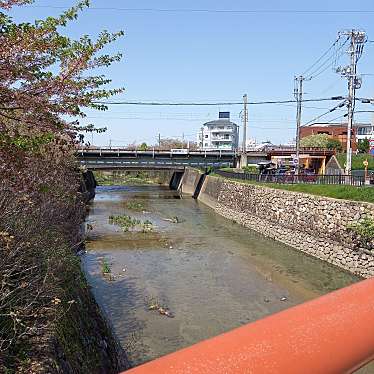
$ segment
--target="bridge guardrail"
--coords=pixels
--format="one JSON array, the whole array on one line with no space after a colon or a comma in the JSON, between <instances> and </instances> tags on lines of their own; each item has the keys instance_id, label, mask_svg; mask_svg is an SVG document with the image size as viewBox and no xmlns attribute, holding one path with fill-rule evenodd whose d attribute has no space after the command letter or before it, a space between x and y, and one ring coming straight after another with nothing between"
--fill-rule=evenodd
<instances>
[{"instance_id":1,"label":"bridge guardrail","mask_svg":"<svg viewBox=\"0 0 374 374\"><path fill-rule=\"evenodd\" d=\"M328 175L306 174L301 174L297 175L291 174L290 175L284 174L280 175L274 174L260 174L244 173L228 172L230 171L217 170L215 174L228 178L258 182L270 183L291 184L305 183L310 184L340 185L365 186L365 176L349 175Z\"/></svg>"}]
</instances>

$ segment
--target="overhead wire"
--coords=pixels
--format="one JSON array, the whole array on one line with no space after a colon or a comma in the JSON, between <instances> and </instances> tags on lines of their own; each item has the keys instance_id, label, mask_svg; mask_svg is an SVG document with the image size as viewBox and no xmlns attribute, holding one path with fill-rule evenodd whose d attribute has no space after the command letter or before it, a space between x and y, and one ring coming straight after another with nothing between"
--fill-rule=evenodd
<instances>
[{"instance_id":1,"label":"overhead wire","mask_svg":"<svg viewBox=\"0 0 374 374\"><path fill-rule=\"evenodd\" d=\"M333 54L323 61L322 64L315 69L308 75L304 78L307 80L310 80L315 78L319 76L325 72L325 71L334 66L336 63L345 52L341 52L344 47L347 43L349 39L350 38L346 38L346 40L335 50ZM340 37L339 37L330 48L330 50L336 46L340 39Z\"/></svg>"},{"instance_id":2,"label":"overhead wire","mask_svg":"<svg viewBox=\"0 0 374 374\"><path fill-rule=\"evenodd\" d=\"M343 101L333 108L332 108L328 111L314 118L303 125L304 126L306 126L314 122L327 115L340 108L346 104L346 102L345 100Z\"/></svg>"},{"instance_id":3,"label":"overhead wire","mask_svg":"<svg viewBox=\"0 0 374 374\"><path fill-rule=\"evenodd\" d=\"M340 38L338 37L334 43L329 47L327 51L322 54L311 66L302 73L303 76L321 61L335 46L338 42Z\"/></svg>"},{"instance_id":4,"label":"overhead wire","mask_svg":"<svg viewBox=\"0 0 374 374\"><path fill-rule=\"evenodd\" d=\"M172 13L210 13L255 14L295 14L350 14L354 13L359 14L364 13L374 13L374 9L328 9L330 10L324 9L217 9L199 8L201 9L193 8L133 8L111 7L89 7L88 10L99 10L120 11L146 13L149 12ZM65 9L68 7L49 5L27 5L24 7L33 8Z\"/></svg>"},{"instance_id":5,"label":"overhead wire","mask_svg":"<svg viewBox=\"0 0 374 374\"><path fill-rule=\"evenodd\" d=\"M243 105L243 102L217 102L213 103L201 102L156 102L134 101L123 101L119 102L107 101L108 102L100 101L95 101L94 104L103 105L127 105L150 106L226 106ZM263 101L256 101L248 102L248 105L258 105L277 104L296 103L297 101L293 99L289 100L285 100ZM316 102L338 100L343 99L340 95L335 97L326 98L306 99L302 100L302 102Z\"/></svg>"}]
</instances>

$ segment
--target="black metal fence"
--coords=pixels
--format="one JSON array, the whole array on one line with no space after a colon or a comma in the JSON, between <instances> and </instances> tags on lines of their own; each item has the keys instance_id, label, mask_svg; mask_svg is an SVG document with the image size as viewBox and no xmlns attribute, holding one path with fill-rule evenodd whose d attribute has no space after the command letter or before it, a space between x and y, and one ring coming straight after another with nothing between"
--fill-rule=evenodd
<instances>
[{"instance_id":1,"label":"black metal fence","mask_svg":"<svg viewBox=\"0 0 374 374\"><path fill-rule=\"evenodd\" d=\"M345 175L325 175L303 174L298 175L288 174L258 174L234 172L220 170L216 170L215 173L221 176L228 178L258 182L293 184L298 184L302 183L311 184L336 185L342 185L361 186L365 185L365 176Z\"/></svg>"}]
</instances>

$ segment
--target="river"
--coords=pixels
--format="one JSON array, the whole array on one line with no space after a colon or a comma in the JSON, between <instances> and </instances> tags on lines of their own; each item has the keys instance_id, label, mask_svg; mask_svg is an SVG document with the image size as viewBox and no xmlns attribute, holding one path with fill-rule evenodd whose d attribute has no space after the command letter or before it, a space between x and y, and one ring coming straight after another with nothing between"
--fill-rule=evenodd
<instances>
[{"instance_id":1,"label":"river","mask_svg":"<svg viewBox=\"0 0 374 374\"><path fill-rule=\"evenodd\" d=\"M107 316L131 363L135 366L281 310L358 281L356 277L335 267L253 232L215 214L213 210L187 196L180 197L176 192L157 185L141 186L99 186L87 220L89 230L87 244L87 254L83 256L83 266L95 297ZM109 216L127 215L140 220L152 222L153 232L132 231L126 232L109 220ZM149 310L156 305L170 311L171 317L160 314L159 310ZM110 269L110 275L104 275L105 266Z\"/></svg>"}]
</instances>

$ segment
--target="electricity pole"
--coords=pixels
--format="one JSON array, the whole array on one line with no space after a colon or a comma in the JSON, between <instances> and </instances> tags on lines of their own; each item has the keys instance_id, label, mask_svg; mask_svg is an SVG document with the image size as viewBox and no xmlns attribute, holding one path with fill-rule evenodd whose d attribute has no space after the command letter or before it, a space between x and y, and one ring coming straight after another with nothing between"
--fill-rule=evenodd
<instances>
[{"instance_id":1,"label":"electricity pole","mask_svg":"<svg viewBox=\"0 0 374 374\"><path fill-rule=\"evenodd\" d=\"M248 103L248 99L247 94L243 94L243 106L244 104L243 113L243 133L242 146L242 150L240 160L240 164L241 168L248 165L247 164L247 152L246 148L247 140L247 133L248 113L248 108L247 110Z\"/></svg>"},{"instance_id":2,"label":"electricity pole","mask_svg":"<svg viewBox=\"0 0 374 374\"><path fill-rule=\"evenodd\" d=\"M297 163L295 169L295 175L298 175L300 171L300 132L301 120L302 110L303 88L303 82L305 79L305 77L301 75L299 76L294 78L295 82L295 86L294 93L297 103L297 113L296 120L297 124L296 135L296 157Z\"/></svg>"},{"instance_id":3,"label":"electricity pole","mask_svg":"<svg viewBox=\"0 0 374 374\"><path fill-rule=\"evenodd\" d=\"M246 153L246 143L247 131L248 113L247 105L248 101L247 98L247 94L246 94L244 95L243 96L243 102L244 106L243 113L243 134L242 147L242 151L245 155Z\"/></svg>"},{"instance_id":4,"label":"electricity pole","mask_svg":"<svg viewBox=\"0 0 374 374\"><path fill-rule=\"evenodd\" d=\"M161 148L161 135L159 132L158 137L159 151Z\"/></svg>"},{"instance_id":5,"label":"electricity pole","mask_svg":"<svg viewBox=\"0 0 374 374\"><path fill-rule=\"evenodd\" d=\"M350 65L345 67L338 67L337 72L348 79L348 95L347 106L348 112L347 135L346 158L346 166L345 171L347 175L351 175L352 165L352 133L354 118L354 112L356 96L356 89L361 88L362 82L361 77L357 77L357 63L363 52L364 45L367 41L365 32L357 30L350 30L339 33L339 36L343 35L348 37L350 40L350 46L348 52L350 56Z\"/></svg>"}]
</instances>

